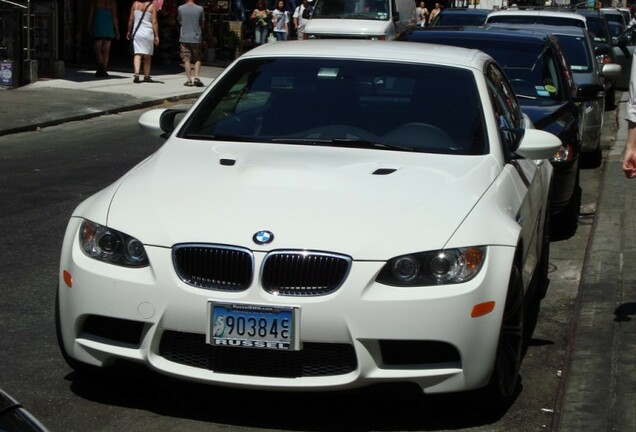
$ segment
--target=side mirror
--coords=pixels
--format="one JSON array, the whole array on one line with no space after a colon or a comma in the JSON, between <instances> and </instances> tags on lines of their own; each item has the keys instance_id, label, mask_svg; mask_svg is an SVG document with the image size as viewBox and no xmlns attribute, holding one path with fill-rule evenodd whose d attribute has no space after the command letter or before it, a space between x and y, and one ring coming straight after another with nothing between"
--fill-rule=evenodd
<instances>
[{"instance_id":1,"label":"side mirror","mask_svg":"<svg viewBox=\"0 0 636 432\"><path fill-rule=\"evenodd\" d=\"M581 84L576 88L576 93L573 99L576 102L585 102L592 101L600 99L604 96L605 90L603 85L597 84Z\"/></svg>"},{"instance_id":2,"label":"side mirror","mask_svg":"<svg viewBox=\"0 0 636 432\"><path fill-rule=\"evenodd\" d=\"M398 11L394 11L393 14L393 20L394 22L398 22L400 19L400 15Z\"/></svg>"},{"instance_id":3,"label":"side mirror","mask_svg":"<svg viewBox=\"0 0 636 432\"><path fill-rule=\"evenodd\" d=\"M525 129L518 143L518 147L513 153L527 159L550 159L559 150L562 145L561 140L555 135L551 133L536 129Z\"/></svg>"},{"instance_id":4,"label":"side mirror","mask_svg":"<svg viewBox=\"0 0 636 432\"><path fill-rule=\"evenodd\" d=\"M605 77L611 78L615 78L621 75L622 71L622 66L615 63L609 63L603 65L602 69L600 74Z\"/></svg>"},{"instance_id":5,"label":"side mirror","mask_svg":"<svg viewBox=\"0 0 636 432\"><path fill-rule=\"evenodd\" d=\"M138 123L142 130L152 136L163 138L167 138L168 135L173 132L178 123L177 116L185 114L188 110L186 109L153 109L142 114L139 119Z\"/></svg>"}]
</instances>

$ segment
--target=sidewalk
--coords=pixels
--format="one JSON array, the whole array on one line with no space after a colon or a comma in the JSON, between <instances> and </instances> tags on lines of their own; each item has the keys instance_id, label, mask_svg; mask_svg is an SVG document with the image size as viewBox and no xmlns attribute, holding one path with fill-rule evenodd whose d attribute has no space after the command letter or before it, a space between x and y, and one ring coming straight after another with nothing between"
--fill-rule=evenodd
<instances>
[{"instance_id":1,"label":"sidewalk","mask_svg":"<svg viewBox=\"0 0 636 432\"><path fill-rule=\"evenodd\" d=\"M586 255L574 316L570 328L570 340L563 377L564 382L558 403L552 430L565 432L598 431L636 431L636 180L627 180L622 171L622 155L627 134L625 115L627 93L624 93L617 109L617 134L604 162L603 180L599 194L595 220Z\"/></svg>"},{"instance_id":2,"label":"sidewalk","mask_svg":"<svg viewBox=\"0 0 636 432\"><path fill-rule=\"evenodd\" d=\"M104 114L136 109L147 106L160 104L167 100L172 101L198 97L207 87L189 87L183 85L187 79L182 67L166 67L158 66L153 68L152 78L157 83L147 83L133 84L132 73L109 71L110 78L95 78L95 69L67 69L64 79L42 80L26 86L14 89L0 88L0 136L53 125L72 120L79 120ZM219 67L203 66L201 72L201 81L207 86L224 70Z\"/></svg>"},{"instance_id":3,"label":"sidewalk","mask_svg":"<svg viewBox=\"0 0 636 432\"><path fill-rule=\"evenodd\" d=\"M636 180L627 180L621 170L623 150L627 132L624 117L627 96L625 92L617 109L617 133L604 161L603 180L600 189L594 225L591 234L569 337L570 341L552 426L552 431L581 432L636 431ZM184 87L185 74L181 69L156 67L153 74L156 84L132 84L132 73L112 72L109 79L95 79L93 70L69 69L64 79L41 81L18 89L0 90L0 136L80 119L160 104L167 100L173 101L197 97L206 88ZM224 70L219 67L202 67L201 80L207 85Z\"/></svg>"}]
</instances>

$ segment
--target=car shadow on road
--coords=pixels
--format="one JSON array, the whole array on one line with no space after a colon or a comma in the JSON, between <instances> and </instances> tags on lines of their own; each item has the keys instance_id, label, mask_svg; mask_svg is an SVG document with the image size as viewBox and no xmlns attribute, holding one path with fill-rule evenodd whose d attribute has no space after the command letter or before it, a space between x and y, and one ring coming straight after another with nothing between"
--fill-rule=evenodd
<instances>
[{"instance_id":1,"label":"car shadow on road","mask_svg":"<svg viewBox=\"0 0 636 432\"><path fill-rule=\"evenodd\" d=\"M487 425L496 422L506 413L486 410L472 392L450 395L423 395L418 386L407 384L376 385L356 390L333 392L272 392L225 388L178 380L155 373L138 364L117 365L115 373L105 373L97 375L84 375L74 372L65 377L71 382L71 389L77 396L97 403L138 410L150 411L159 415L234 426L301 431L363 431L367 430L386 431L403 431L450 430Z\"/></svg>"}]
</instances>

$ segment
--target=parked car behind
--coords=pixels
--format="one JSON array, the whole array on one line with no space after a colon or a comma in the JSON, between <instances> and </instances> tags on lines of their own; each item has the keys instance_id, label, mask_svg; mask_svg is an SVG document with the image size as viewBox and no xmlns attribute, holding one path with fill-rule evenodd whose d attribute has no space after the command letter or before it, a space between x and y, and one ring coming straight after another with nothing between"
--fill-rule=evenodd
<instances>
[{"instance_id":1,"label":"parked car behind","mask_svg":"<svg viewBox=\"0 0 636 432\"><path fill-rule=\"evenodd\" d=\"M513 9L504 11L497 11L488 15L486 23L491 24L505 23L510 24L538 24L547 25L570 26L585 28L590 32L596 49L604 54L598 54L597 59L600 68L604 64L617 63L608 28L604 19L599 12L587 13L585 9L567 10L542 10ZM605 110L614 110L617 79L608 77L605 81Z\"/></svg>"},{"instance_id":2,"label":"parked car behind","mask_svg":"<svg viewBox=\"0 0 636 432\"><path fill-rule=\"evenodd\" d=\"M610 49L609 53L596 57L600 64L616 63L621 66L621 74L615 79L611 81L610 91L606 92L606 110L612 110L616 107L615 94L616 90L624 88L629 79L629 71L631 68L631 57L628 63L620 47L614 44L608 22L604 15L601 11L593 9L577 9L576 12L586 18L587 27L595 44L599 46L608 45Z\"/></svg>"},{"instance_id":3,"label":"parked car behind","mask_svg":"<svg viewBox=\"0 0 636 432\"><path fill-rule=\"evenodd\" d=\"M557 39L572 73L573 79L577 86L591 84L596 84L605 87L605 78L615 79L621 73L621 67L614 63L604 64L600 68L596 60L596 54L601 52L597 49L595 53L593 42L587 30L579 27L563 26L548 26L539 24L529 25L518 24L518 25L491 24L490 26L512 28L533 32L543 32L549 35L554 35ZM602 161L602 149L600 143L604 118L605 96L604 92L598 99L581 102L583 114L582 126L583 130L582 137L582 163L588 167L597 167Z\"/></svg>"},{"instance_id":4,"label":"parked car behind","mask_svg":"<svg viewBox=\"0 0 636 432\"><path fill-rule=\"evenodd\" d=\"M583 114L579 104L597 99L604 89L595 84L587 84L576 87L564 56L556 38L541 32L533 33L516 30L488 27L484 28L465 28L461 31L440 28L418 29L407 32L401 40L416 42L423 42L479 49L492 56L502 67L509 78L523 110L532 120L536 127L552 133L559 137L563 147L551 160L555 170L555 176L551 198L551 208L552 216L551 233L554 239L571 237L577 228L581 199L579 178Z\"/></svg>"},{"instance_id":5,"label":"parked car behind","mask_svg":"<svg viewBox=\"0 0 636 432\"><path fill-rule=\"evenodd\" d=\"M61 255L56 315L60 348L69 366L81 370L112 365L114 360L131 360L176 378L242 388L288 390L338 390L376 383L412 382L430 394L485 388L481 401L506 406L516 397L524 340L524 307L546 291L549 244L546 234L552 167L545 159L562 146L554 135L534 128L522 111L503 70L482 51L387 41L317 40L266 44L244 54L217 78L176 126L178 110L160 109L147 112L139 119L143 128L156 136L171 135L160 149L113 184L80 204L69 220ZM307 112L309 102L312 113L287 122L280 112Z\"/></svg>"}]
</instances>

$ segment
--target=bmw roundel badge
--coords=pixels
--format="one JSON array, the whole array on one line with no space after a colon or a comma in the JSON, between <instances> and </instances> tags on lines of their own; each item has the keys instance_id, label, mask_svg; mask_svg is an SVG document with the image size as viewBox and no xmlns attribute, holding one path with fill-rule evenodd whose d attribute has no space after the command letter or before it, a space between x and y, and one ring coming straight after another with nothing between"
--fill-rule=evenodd
<instances>
[{"instance_id":1,"label":"bmw roundel badge","mask_svg":"<svg viewBox=\"0 0 636 432\"><path fill-rule=\"evenodd\" d=\"M274 235L271 231L263 230L255 233L253 237L254 242L261 245L270 243L274 240Z\"/></svg>"}]
</instances>

